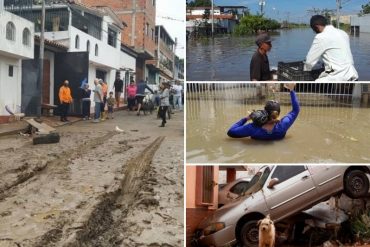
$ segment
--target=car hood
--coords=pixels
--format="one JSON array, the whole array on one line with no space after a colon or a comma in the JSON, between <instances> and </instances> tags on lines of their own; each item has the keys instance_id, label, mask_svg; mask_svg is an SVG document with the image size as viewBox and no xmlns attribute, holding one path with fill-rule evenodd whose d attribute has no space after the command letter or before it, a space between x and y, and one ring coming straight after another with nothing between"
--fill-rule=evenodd
<instances>
[{"instance_id":1,"label":"car hood","mask_svg":"<svg viewBox=\"0 0 370 247\"><path fill-rule=\"evenodd\" d=\"M208 226L212 223L219 222L224 222L226 226L236 224L239 219L244 215L251 212L261 212L265 208L265 202L264 197L262 191L252 194L236 199L230 203L216 210L213 214L202 220L198 227L199 229L203 229Z\"/></svg>"}]
</instances>

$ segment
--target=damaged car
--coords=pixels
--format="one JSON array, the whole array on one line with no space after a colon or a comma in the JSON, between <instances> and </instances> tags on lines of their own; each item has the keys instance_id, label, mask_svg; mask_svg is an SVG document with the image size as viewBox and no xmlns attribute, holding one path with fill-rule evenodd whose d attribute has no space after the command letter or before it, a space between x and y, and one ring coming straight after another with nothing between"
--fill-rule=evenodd
<instances>
[{"instance_id":1,"label":"damaged car","mask_svg":"<svg viewBox=\"0 0 370 247\"><path fill-rule=\"evenodd\" d=\"M368 196L370 167L368 166L340 166L326 165L314 166L299 165L297 166L263 166L256 174L257 178L255 183L243 195L232 202L215 211L212 215L204 219L199 225L195 232L192 244L196 246L232 246L238 243L243 246L253 247L258 245L258 231L257 222L269 214L272 219L277 222L294 215L315 205L330 198L332 196L344 193L351 198L360 198Z\"/></svg>"}]
</instances>

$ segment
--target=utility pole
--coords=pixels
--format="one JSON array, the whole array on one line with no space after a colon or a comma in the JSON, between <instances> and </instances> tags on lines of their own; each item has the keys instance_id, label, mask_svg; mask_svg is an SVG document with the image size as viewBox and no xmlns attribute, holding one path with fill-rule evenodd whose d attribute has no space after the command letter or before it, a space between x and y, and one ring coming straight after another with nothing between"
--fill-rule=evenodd
<instances>
[{"instance_id":1,"label":"utility pole","mask_svg":"<svg viewBox=\"0 0 370 247\"><path fill-rule=\"evenodd\" d=\"M176 80L175 72L176 64L176 52L177 46L178 40L177 42L177 37L175 37L175 40L173 54L173 79Z\"/></svg>"},{"instance_id":2,"label":"utility pole","mask_svg":"<svg viewBox=\"0 0 370 247\"><path fill-rule=\"evenodd\" d=\"M212 0L211 3L211 12L212 10L211 17L211 25L212 25L211 29L212 39L214 36L214 0Z\"/></svg>"},{"instance_id":3,"label":"utility pole","mask_svg":"<svg viewBox=\"0 0 370 247\"><path fill-rule=\"evenodd\" d=\"M336 25L339 30L340 15L340 10L342 6L341 5L341 0L336 0Z\"/></svg>"},{"instance_id":4,"label":"utility pole","mask_svg":"<svg viewBox=\"0 0 370 247\"><path fill-rule=\"evenodd\" d=\"M41 108L43 101L43 96L42 98L43 90L42 91L43 84L43 80L44 60L44 41L45 21L45 0L42 0L42 4L41 23L41 27L40 42L39 61L40 62L39 67L40 67L39 74L38 88L39 88L40 97L37 108L37 118L41 119Z\"/></svg>"},{"instance_id":5,"label":"utility pole","mask_svg":"<svg viewBox=\"0 0 370 247\"><path fill-rule=\"evenodd\" d=\"M264 1L266 0L259 0L260 10L262 16L263 14L263 9L266 2Z\"/></svg>"}]
</instances>

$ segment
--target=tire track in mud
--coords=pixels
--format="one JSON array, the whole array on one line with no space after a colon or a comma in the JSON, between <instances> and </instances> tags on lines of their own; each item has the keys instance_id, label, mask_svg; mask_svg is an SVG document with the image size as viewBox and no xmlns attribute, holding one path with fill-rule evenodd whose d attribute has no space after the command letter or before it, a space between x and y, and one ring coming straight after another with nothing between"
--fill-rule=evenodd
<instances>
[{"instance_id":1,"label":"tire track in mud","mask_svg":"<svg viewBox=\"0 0 370 247\"><path fill-rule=\"evenodd\" d=\"M16 180L9 184L5 184L4 186L0 187L0 202L6 198L16 191L16 186L20 185L41 173L46 171L51 168L57 168L57 170L63 169L67 166L71 159L74 159L80 157L89 150L96 147L115 135L119 133L111 131L103 136L92 139L87 142L71 148L58 154L54 154L55 158L49 161L45 162L41 162L41 165L37 165L30 170L24 170L20 169ZM52 171L56 173L56 170Z\"/></svg>"},{"instance_id":2,"label":"tire track in mud","mask_svg":"<svg viewBox=\"0 0 370 247\"><path fill-rule=\"evenodd\" d=\"M134 203L135 197L140 190L145 175L150 169L150 165L156 152L165 138L163 137L158 137L142 151L142 153L131 159L121 167L124 178L108 188L106 193L99 198L97 203L89 206L90 209L86 210L85 214L79 217L68 231L69 233L59 239L55 246L81 247L90 246L120 246L122 239L119 237L120 233L115 227L116 223L113 214L114 210L124 206L117 203L124 198L126 207ZM48 244L46 235L41 242L35 246L49 245ZM123 214L120 218L125 217Z\"/></svg>"}]
</instances>

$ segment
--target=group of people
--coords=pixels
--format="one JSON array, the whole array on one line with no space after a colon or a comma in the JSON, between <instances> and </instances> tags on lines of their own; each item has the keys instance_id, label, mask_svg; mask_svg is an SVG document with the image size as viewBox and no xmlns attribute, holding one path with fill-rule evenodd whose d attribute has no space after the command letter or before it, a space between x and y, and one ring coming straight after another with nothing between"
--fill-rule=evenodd
<instances>
[{"instance_id":1,"label":"group of people","mask_svg":"<svg viewBox=\"0 0 370 247\"><path fill-rule=\"evenodd\" d=\"M123 82L117 74L113 87L115 94L113 98L113 91L108 93L108 87L107 83L100 79L95 79L94 82L95 87L92 91L87 82L83 82L80 89L80 96L82 104L82 115L84 121L90 119L91 95L93 91L93 98L95 105L93 122L97 123L104 119L114 118L113 113L114 104L119 107L121 95L123 91ZM162 120L160 127L165 127L166 121L166 114L170 105L170 101L171 89L173 92L173 100L181 111L182 107L182 87L178 82L171 87L170 83L166 82L161 83L159 93L154 91L148 86L146 82L142 80L137 84L132 79L126 89L127 95L128 107L129 111L133 111L136 105L136 114L139 115L143 105L143 100L145 96L145 90L149 90L151 93L156 95L156 101L158 105L158 114ZM59 91L60 109L60 120L63 122L69 121L67 118L69 107L73 100L68 80L65 80ZM107 105L108 111L107 117L106 115L105 109Z\"/></svg>"},{"instance_id":2,"label":"group of people","mask_svg":"<svg viewBox=\"0 0 370 247\"><path fill-rule=\"evenodd\" d=\"M353 56L351 52L348 34L341 30L329 25L327 20L324 16L316 15L311 17L310 24L311 28L316 34L310 49L306 57L304 64L305 70L309 71L313 69L320 59L322 59L325 68L316 81L354 81L358 79L358 74L354 66ZM267 54L272 48L271 38L266 32L257 36L256 43L258 47L251 60L250 67L250 81L265 81L272 80L272 75Z\"/></svg>"}]
</instances>

